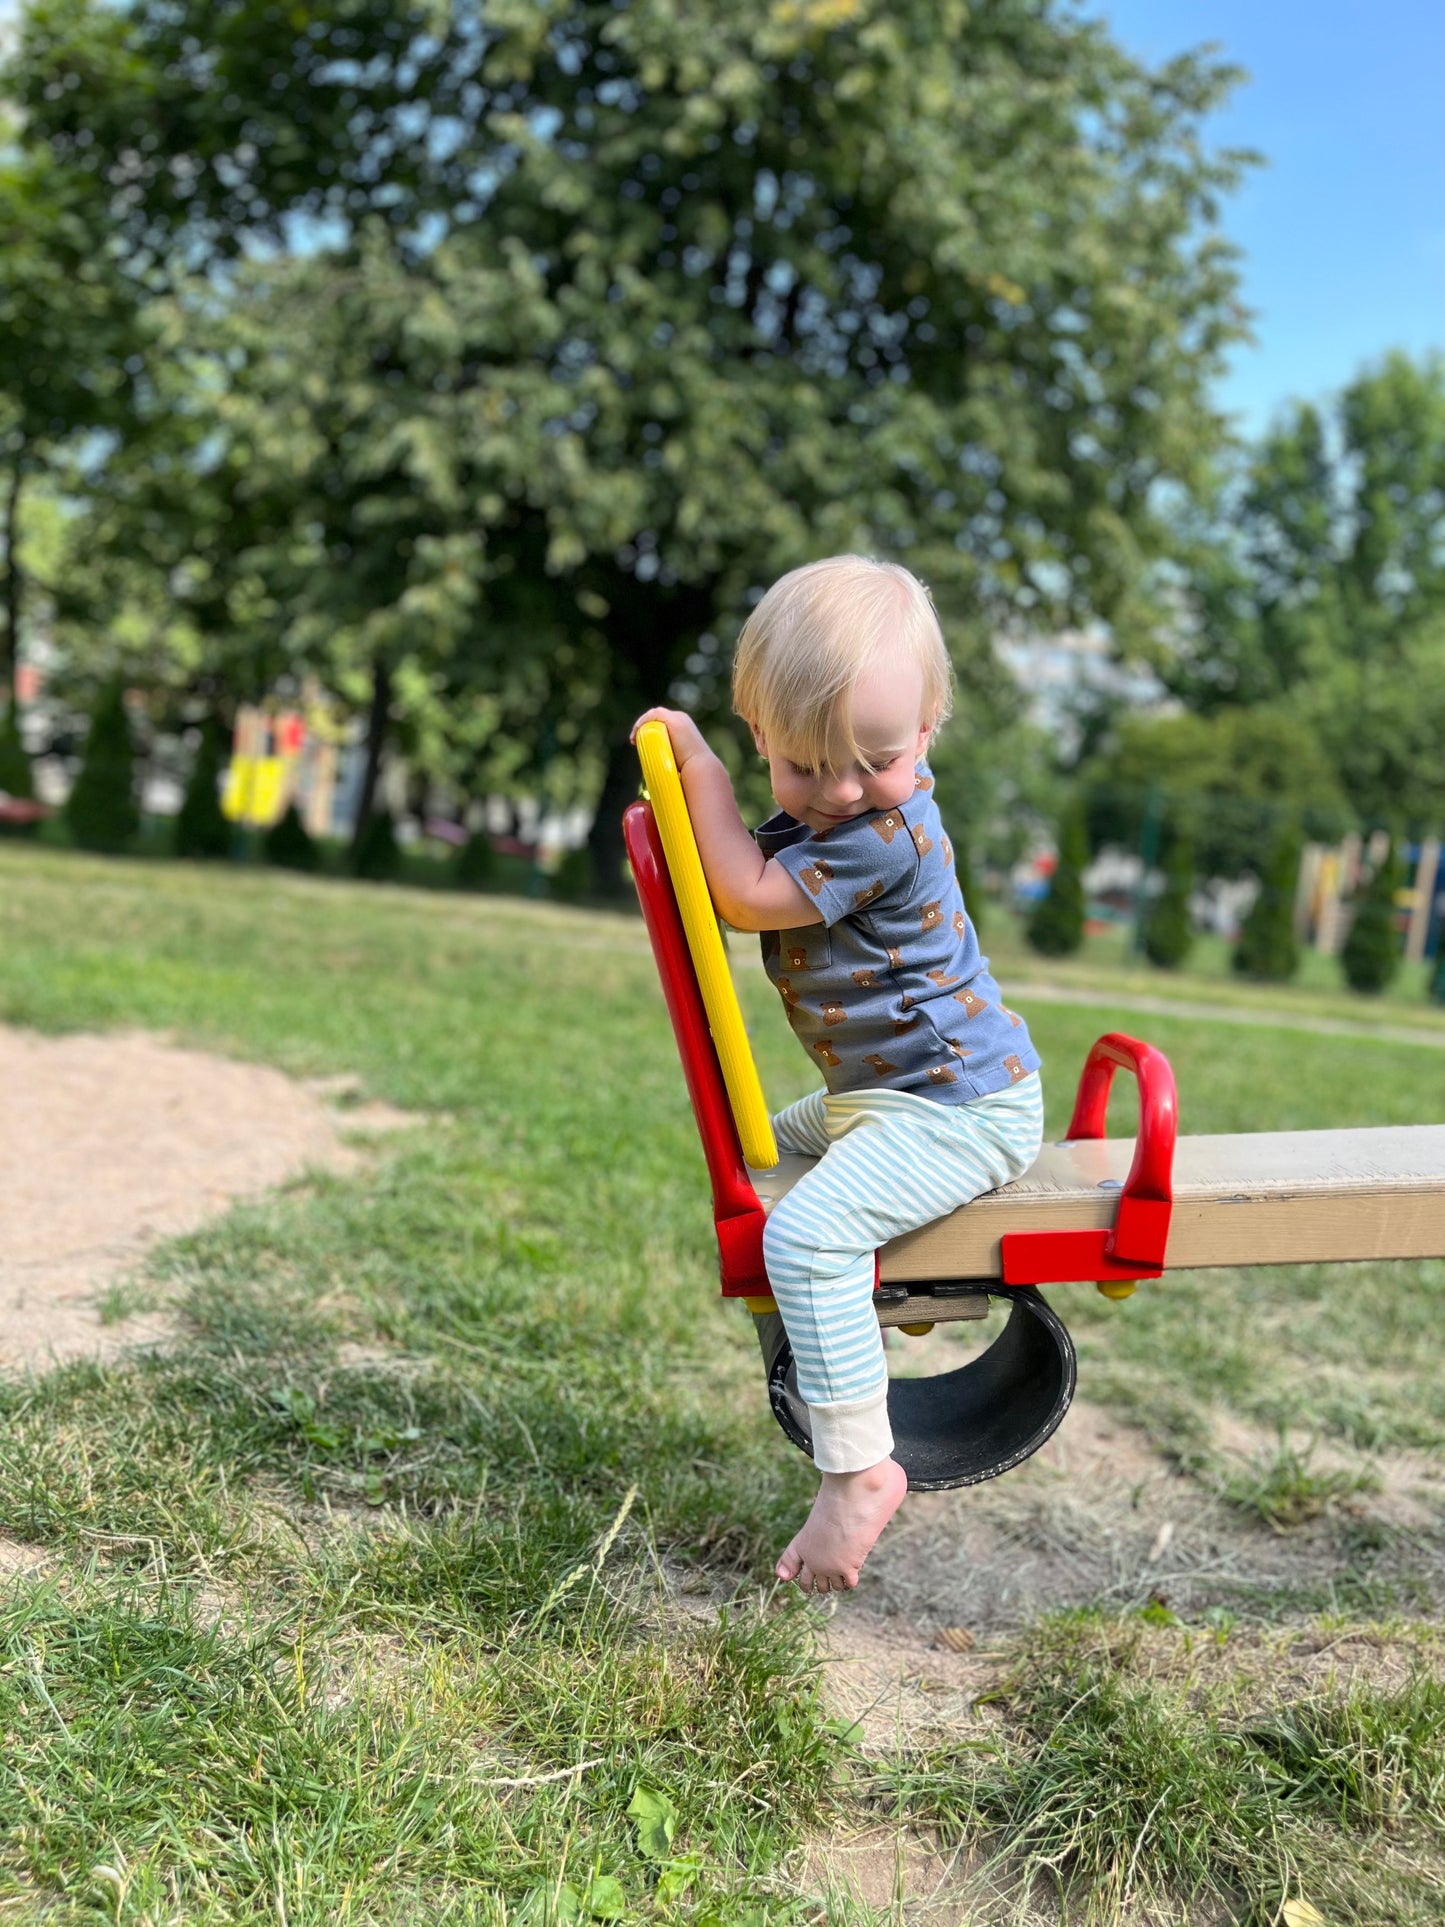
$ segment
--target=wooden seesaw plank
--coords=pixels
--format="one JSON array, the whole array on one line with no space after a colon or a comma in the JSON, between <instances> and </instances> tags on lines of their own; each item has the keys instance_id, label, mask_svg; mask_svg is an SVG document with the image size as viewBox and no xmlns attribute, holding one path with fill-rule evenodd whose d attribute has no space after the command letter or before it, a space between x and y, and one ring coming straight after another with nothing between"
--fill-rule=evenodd
<instances>
[{"instance_id":1,"label":"wooden seesaw plank","mask_svg":"<svg viewBox=\"0 0 1445 1927\"><path fill-rule=\"evenodd\" d=\"M1445 1125L1348 1130L1180 1137L1174 1158L1174 1202L1165 1259L1167 1269L1445 1256ZM1132 1137L1047 1144L1028 1175L882 1248L879 1275L885 1285L1000 1278L1000 1240L1007 1231L1098 1229L1111 1225L1135 1149ZM812 1166L812 1159L788 1155L773 1170L750 1173L766 1211ZM879 1313L886 1323L972 1314L973 1308L950 1313L947 1300L923 1297Z\"/></svg>"}]
</instances>

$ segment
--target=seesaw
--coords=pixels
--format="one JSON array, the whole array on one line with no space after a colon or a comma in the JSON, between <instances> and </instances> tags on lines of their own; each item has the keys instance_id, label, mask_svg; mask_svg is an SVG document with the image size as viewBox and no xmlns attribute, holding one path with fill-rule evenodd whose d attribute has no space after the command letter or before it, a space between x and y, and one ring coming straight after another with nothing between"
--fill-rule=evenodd
<instances>
[{"instance_id":1,"label":"seesaw","mask_svg":"<svg viewBox=\"0 0 1445 1927\"><path fill-rule=\"evenodd\" d=\"M1084 1280L1116 1300L1169 1270L1445 1256L1445 1125L1179 1137L1174 1076L1164 1053L1137 1039L1111 1032L1087 1053L1067 1137L1045 1147L1028 1175L879 1250L875 1301L880 1324L919 1334L942 1322L985 1317L991 1297L1009 1301L1009 1320L989 1349L951 1373L890 1381L888 1414L911 1489L932 1490L977 1483L1018 1465L1052 1435L1072 1401L1077 1365L1066 1327L1037 1287ZM624 837L700 1133L710 1180L724 1297L741 1298L755 1317L775 1416L793 1443L810 1452L807 1407L797 1394L791 1354L768 1287L761 1240L767 1213L814 1160L779 1155L664 725L653 721L636 738L649 799L625 811ZM1105 1139L1111 1080L1121 1067L1134 1074L1140 1123L1134 1139Z\"/></svg>"}]
</instances>

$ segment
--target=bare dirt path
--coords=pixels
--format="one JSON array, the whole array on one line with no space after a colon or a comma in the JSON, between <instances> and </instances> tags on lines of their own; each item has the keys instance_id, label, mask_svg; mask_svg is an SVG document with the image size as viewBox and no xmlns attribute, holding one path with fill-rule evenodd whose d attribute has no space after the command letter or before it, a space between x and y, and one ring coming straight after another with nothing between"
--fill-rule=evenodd
<instances>
[{"instance_id":1,"label":"bare dirt path","mask_svg":"<svg viewBox=\"0 0 1445 1927\"><path fill-rule=\"evenodd\" d=\"M105 1289L132 1269L157 1240L196 1228L236 1199L256 1195L310 1170L350 1170L363 1155L342 1134L405 1123L404 1115L374 1104L343 1111L327 1100L339 1094L334 1079L305 1085L274 1069L178 1047L147 1033L46 1036L0 1026L0 1370L46 1366L76 1356L104 1356L163 1335L167 1321L157 1312L104 1323L98 1302Z\"/></svg>"}]
</instances>

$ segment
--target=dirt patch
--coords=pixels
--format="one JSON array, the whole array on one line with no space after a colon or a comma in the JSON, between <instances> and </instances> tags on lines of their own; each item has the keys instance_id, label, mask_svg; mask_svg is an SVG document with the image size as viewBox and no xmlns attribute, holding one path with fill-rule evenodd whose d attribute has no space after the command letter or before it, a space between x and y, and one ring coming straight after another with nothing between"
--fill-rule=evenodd
<instances>
[{"instance_id":1,"label":"dirt patch","mask_svg":"<svg viewBox=\"0 0 1445 1927\"><path fill-rule=\"evenodd\" d=\"M358 1132L384 1131L412 1121L405 1114L374 1103L337 1108L356 1091L348 1080L319 1080L309 1086L266 1066L237 1062L140 1034L42 1036L0 1026L0 1088L5 1094L0 1149L0 1369L39 1368L76 1356L105 1356L165 1337L169 1325L163 1311L150 1310L103 1321L100 1296L132 1270L158 1240L194 1229L237 1199L255 1196L308 1170L343 1171L355 1168L365 1154L346 1138Z\"/></svg>"}]
</instances>

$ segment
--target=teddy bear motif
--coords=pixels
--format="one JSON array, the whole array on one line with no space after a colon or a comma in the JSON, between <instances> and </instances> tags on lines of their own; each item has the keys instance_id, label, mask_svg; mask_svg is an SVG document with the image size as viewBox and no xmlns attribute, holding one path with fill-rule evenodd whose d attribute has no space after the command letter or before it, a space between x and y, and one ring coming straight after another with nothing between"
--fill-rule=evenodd
<instances>
[{"instance_id":1,"label":"teddy bear motif","mask_svg":"<svg viewBox=\"0 0 1445 1927\"><path fill-rule=\"evenodd\" d=\"M918 855L923 858L933 849L933 841L926 833L921 825L916 825L911 828L910 834Z\"/></svg>"},{"instance_id":2,"label":"teddy bear motif","mask_svg":"<svg viewBox=\"0 0 1445 1927\"><path fill-rule=\"evenodd\" d=\"M826 1002L820 1006L820 1014L824 1023L830 1026L837 1025L847 1020L847 1013L843 1005L836 1002Z\"/></svg>"},{"instance_id":3,"label":"teddy bear motif","mask_svg":"<svg viewBox=\"0 0 1445 1927\"><path fill-rule=\"evenodd\" d=\"M925 975L941 989L959 981L955 975L950 974L945 970L940 968L928 971Z\"/></svg>"},{"instance_id":4,"label":"teddy bear motif","mask_svg":"<svg viewBox=\"0 0 1445 1927\"><path fill-rule=\"evenodd\" d=\"M962 941L966 933L966 921L963 911L959 910L954 913L952 920L952 924L956 937Z\"/></svg>"},{"instance_id":5,"label":"teddy bear motif","mask_svg":"<svg viewBox=\"0 0 1445 1927\"><path fill-rule=\"evenodd\" d=\"M1000 1004L999 1008L1002 1014L1008 1018L1012 1027L1021 1027L1022 1020L1015 1012Z\"/></svg>"},{"instance_id":6,"label":"teddy bear motif","mask_svg":"<svg viewBox=\"0 0 1445 1927\"><path fill-rule=\"evenodd\" d=\"M799 998L799 993L788 976L782 974L777 981L777 987L784 1002L790 1009L797 1005Z\"/></svg>"},{"instance_id":7,"label":"teddy bear motif","mask_svg":"<svg viewBox=\"0 0 1445 1927\"><path fill-rule=\"evenodd\" d=\"M854 982L861 989L868 989L879 987L878 979L874 970L870 969L860 969L851 973Z\"/></svg>"},{"instance_id":8,"label":"teddy bear motif","mask_svg":"<svg viewBox=\"0 0 1445 1927\"><path fill-rule=\"evenodd\" d=\"M921 1020L917 1014L910 1018L895 1020L893 1026L895 1036L903 1034L910 1031L918 1025Z\"/></svg>"},{"instance_id":9,"label":"teddy bear motif","mask_svg":"<svg viewBox=\"0 0 1445 1927\"><path fill-rule=\"evenodd\" d=\"M798 872L798 878L815 898L819 895L824 882L832 879L834 872L830 864L818 859L811 865Z\"/></svg>"},{"instance_id":10,"label":"teddy bear motif","mask_svg":"<svg viewBox=\"0 0 1445 1927\"><path fill-rule=\"evenodd\" d=\"M864 889L855 893L854 900L855 910L861 909L883 894L885 886L883 879L877 879L871 883Z\"/></svg>"},{"instance_id":11,"label":"teddy bear motif","mask_svg":"<svg viewBox=\"0 0 1445 1927\"><path fill-rule=\"evenodd\" d=\"M870 819L870 827L878 834L885 844L890 845L899 829L904 826L902 817L895 811L889 811Z\"/></svg>"},{"instance_id":12,"label":"teddy bear motif","mask_svg":"<svg viewBox=\"0 0 1445 1927\"><path fill-rule=\"evenodd\" d=\"M806 946L787 946L784 953L790 969L802 971L809 969L808 954Z\"/></svg>"},{"instance_id":13,"label":"teddy bear motif","mask_svg":"<svg viewBox=\"0 0 1445 1927\"><path fill-rule=\"evenodd\" d=\"M953 860L953 850L946 833L942 839L942 852L944 860L947 865L952 866Z\"/></svg>"},{"instance_id":14,"label":"teddy bear motif","mask_svg":"<svg viewBox=\"0 0 1445 1927\"><path fill-rule=\"evenodd\" d=\"M980 998L966 986L962 991L954 993L955 1000L963 1004L967 1018L972 1019L987 1008L984 1000Z\"/></svg>"},{"instance_id":15,"label":"teddy bear motif","mask_svg":"<svg viewBox=\"0 0 1445 1927\"><path fill-rule=\"evenodd\" d=\"M1003 1060L1004 1067L1008 1070L1012 1082L1017 1082L1026 1077L1029 1073L1017 1055L1010 1055Z\"/></svg>"},{"instance_id":16,"label":"teddy bear motif","mask_svg":"<svg viewBox=\"0 0 1445 1927\"><path fill-rule=\"evenodd\" d=\"M862 1061L873 1069L875 1075L881 1077L898 1073L899 1067L888 1060L880 1053L871 1053L863 1057Z\"/></svg>"},{"instance_id":17,"label":"teddy bear motif","mask_svg":"<svg viewBox=\"0 0 1445 1927\"><path fill-rule=\"evenodd\" d=\"M928 1067L927 1074L930 1084L939 1085L951 1084L957 1081L956 1074L952 1068L947 1066Z\"/></svg>"},{"instance_id":18,"label":"teddy bear motif","mask_svg":"<svg viewBox=\"0 0 1445 1927\"><path fill-rule=\"evenodd\" d=\"M944 1040L960 1059L965 1059L974 1054L969 1050L964 1048L958 1040L953 1038L948 1038Z\"/></svg>"},{"instance_id":19,"label":"teddy bear motif","mask_svg":"<svg viewBox=\"0 0 1445 1927\"><path fill-rule=\"evenodd\" d=\"M921 929L924 934L944 922L940 899L920 906Z\"/></svg>"},{"instance_id":20,"label":"teddy bear motif","mask_svg":"<svg viewBox=\"0 0 1445 1927\"><path fill-rule=\"evenodd\" d=\"M834 1068L840 1067L842 1061L834 1051L830 1042L825 1039L813 1044L812 1048L827 1066Z\"/></svg>"},{"instance_id":21,"label":"teddy bear motif","mask_svg":"<svg viewBox=\"0 0 1445 1927\"><path fill-rule=\"evenodd\" d=\"M903 958L901 949L893 947L888 947L887 951L890 967L895 970L903 968Z\"/></svg>"},{"instance_id":22,"label":"teddy bear motif","mask_svg":"<svg viewBox=\"0 0 1445 1927\"><path fill-rule=\"evenodd\" d=\"M916 772L914 786L915 792L930 790L933 786L932 779Z\"/></svg>"}]
</instances>

